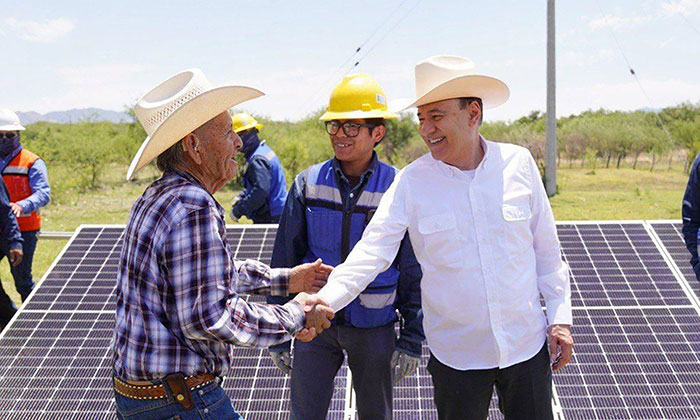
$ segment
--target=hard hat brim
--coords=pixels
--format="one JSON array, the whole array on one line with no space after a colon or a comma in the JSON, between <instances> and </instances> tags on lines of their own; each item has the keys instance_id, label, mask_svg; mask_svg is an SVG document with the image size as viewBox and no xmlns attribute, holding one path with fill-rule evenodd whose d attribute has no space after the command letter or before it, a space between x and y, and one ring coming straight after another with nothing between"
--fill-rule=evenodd
<instances>
[{"instance_id":1,"label":"hard hat brim","mask_svg":"<svg viewBox=\"0 0 700 420\"><path fill-rule=\"evenodd\" d=\"M257 123L252 123L247 125L237 128L239 129L233 130L237 133L240 133L247 130L254 128L258 130L261 130L263 126L263 124Z\"/></svg>"},{"instance_id":2,"label":"hard hat brim","mask_svg":"<svg viewBox=\"0 0 700 420\"><path fill-rule=\"evenodd\" d=\"M25 129L26 128L21 125L16 125L12 124L14 125L8 125L0 126L0 131L24 131Z\"/></svg>"},{"instance_id":3,"label":"hard hat brim","mask_svg":"<svg viewBox=\"0 0 700 420\"><path fill-rule=\"evenodd\" d=\"M391 119L395 119L399 118L399 115L388 111L378 110L372 111L360 111L338 112L326 111L319 119L322 121L340 120L361 119L370 119L374 118Z\"/></svg>"}]
</instances>

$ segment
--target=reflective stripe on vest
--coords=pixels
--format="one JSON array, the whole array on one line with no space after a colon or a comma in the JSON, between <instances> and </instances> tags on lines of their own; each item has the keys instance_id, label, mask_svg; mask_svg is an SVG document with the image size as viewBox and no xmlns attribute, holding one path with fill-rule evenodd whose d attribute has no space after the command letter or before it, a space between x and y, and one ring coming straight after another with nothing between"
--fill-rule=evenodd
<instances>
[{"instance_id":1,"label":"reflective stripe on vest","mask_svg":"<svg viewBox=\"0 0 700 420\"><path fill-rule=\"evenodd\" d=\"M3 171L2 175L10 196L10 201L16 203L32 195L28 174L31 167L39 157L26 149L22 149L10 162ZM28 214L22 214L17 219L19 227L22 232L39 230L41 225L41 218L38 209Z\"/></svg>"},{"instance_id":2,"label":"reflective stripe on vest","mask_svg":"<svg viewBox=\"0 0 700 420\"><path fill-rule=\"evenodd\" d=\"M343 202L336 181L335 171L332 165L332 160L310 167L306 173L306 187L304 193L307 209L307 234L309 250L303 261L312 261L319 257L327 264L336 265L342 262L340 245L342 238ZM346 319L351 325L362 328L378 327L396 320L396 314L394 306L397 296L397 288L399 273L394 264L382 273L354 300L346 308ZM368 181L357 200L353 213L345 217L352 217L350 231L350 249L360 239L368 220L368 216L378 205L384 192L390 187L397 170L379 161L378 166Z\"/></svg>"}]
</instances>

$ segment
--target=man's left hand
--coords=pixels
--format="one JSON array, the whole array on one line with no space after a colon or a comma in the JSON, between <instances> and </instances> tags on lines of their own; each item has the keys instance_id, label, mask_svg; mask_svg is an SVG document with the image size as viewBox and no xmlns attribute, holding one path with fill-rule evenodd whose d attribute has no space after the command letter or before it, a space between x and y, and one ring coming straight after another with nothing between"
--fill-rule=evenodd
<instances>
[{"instance_id":1,"label":"man's left hand","mask_svg":"<svg viewBox=\"0 0 700 420\"><path fill-rule=\"evenodd\" d=\"M18 204L13 202L11 204L10 202L11 209L15 217L20 217L23 211L22 207Z\"/></svg>"},{"instance_id":2,"label":"man's left hand","mask_svg":"<svg viewBox=\"0 0 700 420\"><path fill-rule=\"evenodd\" d=\"M560 324L550 325L548 329L548 338L549 351L552 364L552 370L555 371L565 366L571 359L573 351L573 339L570 325Z\"/></svg>"},{"instance_id":3,"label":"man's left hand","mask_svg":"<svg viewBox=\"0 0 700 420\"><path fill-rule=\"evenodd\" d=\"M394 382L395 384L401 381L405 377L413 373L419 366L420 359L407 354L398 349L396 349L393 354L391 360L392 372L394 372Z\"/></svg>"},{"instance_id":4,"label":"man's left hand","mask_svg":"<svg viewBox=\"0 0 700 420\"><path fill-rule=\"evenodd\" d=\"M314 293L320 290L326 283L328 277L333 268L333 267L323 264L321 259L317 259L314 263L309 263L301 264L291 269L289 274L290 278L289 293L297 293L301 292Z\"/></svg>"},{"instance_id":5,"label":"man's left hand","mask_svg":"<svg viewBox=\"0 0 700 420\"><path fill-rule=\"evenodd\" d=\"M12 267L14 267L18 266L21 262L23 258L23 250L20 248L14 248L9 250L9 254L8 258L10 263Z\"/></svg>"}]
</instances>

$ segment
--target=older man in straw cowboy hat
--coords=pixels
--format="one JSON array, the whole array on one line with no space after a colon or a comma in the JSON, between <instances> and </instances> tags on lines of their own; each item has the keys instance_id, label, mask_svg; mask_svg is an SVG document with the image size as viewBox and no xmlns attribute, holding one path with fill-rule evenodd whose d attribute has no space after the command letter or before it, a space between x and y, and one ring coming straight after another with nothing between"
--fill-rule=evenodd
<instances>
[{"instance_id":1,"label":"older man in straw cowboy hat","mask_svg":"<svg viewBox=\"0 0 700 420\"><path fill-rule=\"evenodd\" d=\"M528 151L522 147L485 140L479 133L483 107L495 107L507 101L509 90L500 80L477 74L472 60L451 56L435 56L418 63L416 67L417 100L410 106L418 106L419 130L430 152L404 168L383 198L361 241L357 244L344 263L336 267L319 295L336 311L350 303L375 277L393 262L404 234L408 231L424 275L421 285L425 335L431 352L428 368L433 380L435 401L440 419L486 419L494 384L499 396L500 407L507 419L552 419L550 357L554 370L563 367L571 356L573 343L570 331L572 319L568 268L562 261L552 213L536 164ZM546 318L538 297L544 296L547 312Z\"/></svg>"},{"instance_id":2,"label":"older man in straw cowboy hat","mask_svg":"<svg viewBox=\"0 0 700 420\"><path fill-rule=\"evenodd\" d=\"M149 135L130 164L127 179L154 158L163 176L151 184L133 206L126 229L117 278L117 308L113 347L114 386L118 417L124 419L197 419L201 418L240 419L220 386L218 378L226 374L232 363L232 345L265 347L291 338L302 330L304 319L323 316L328 328L332 312L319 307L307 316L301 306L310 304L306 291L316 290L324 284L330 268L318 260L289 269L272 269L256 261L234 261L226 239L223 209L212 196L235 175L236 168L235 155L242 144L235 133L227 109L242 102L263 95L259 90L240 86L211 87L201 71L193 69L175 75L147 93L135 106L135 114ZM282 306L249 303L237 296L239 292L269 294L300 292L294 300ZM308 340L317 332L311 328L297 336Z\"/></svg>"}]
</instances>

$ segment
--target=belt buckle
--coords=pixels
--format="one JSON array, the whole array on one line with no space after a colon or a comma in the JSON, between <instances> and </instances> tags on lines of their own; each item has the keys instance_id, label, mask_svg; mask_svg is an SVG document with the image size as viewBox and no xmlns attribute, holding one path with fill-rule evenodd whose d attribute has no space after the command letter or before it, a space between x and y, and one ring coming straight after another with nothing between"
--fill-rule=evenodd
<instances>
[{"instance_id":1,"label":"belt buckle","mask_svg":"<svg viewBox=\"0 0 700 420\"><path fill-rule=\"evenodd\" d=\"M194 405L189 388L186 383L184 374L180 372L176 372L163 378L163 383L167 385L173 397L184 409L188 411L194 408Z\"/></svg>"}]
</instances>

